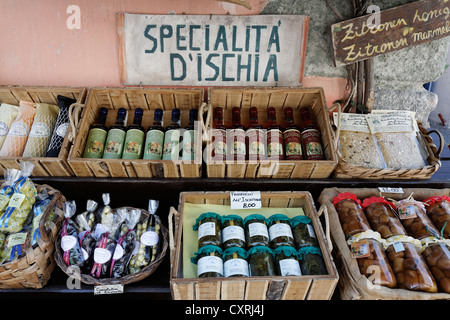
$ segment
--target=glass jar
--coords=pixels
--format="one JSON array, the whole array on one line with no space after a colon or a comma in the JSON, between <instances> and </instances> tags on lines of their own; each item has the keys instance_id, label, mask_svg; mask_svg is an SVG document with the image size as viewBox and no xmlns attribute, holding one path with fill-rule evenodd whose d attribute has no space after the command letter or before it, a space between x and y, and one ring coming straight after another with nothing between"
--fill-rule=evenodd
<instances>
[{"instance_id":1,"label":"glass jar","mask_svg":"<svg viewBox=\"0 0 450 320\"><path fill-rule=\"evenodd\" d=\"M245 240L245 236L243 218L237 215L229 215L225 216L222 216L222 248L225 250L232 247L238 247L245 248L246 244Z\"/></svg>"},{"instance_id":2,"label":"glass jar","mask_svg":"<svg viewBox=\"0 0 450 320\"><path fill-rule=\"evenodd\" d=\"M303 215L299 215L292 218L290 221L292 231L296 248L298 249L302 247L308 246L319 247L319 245L311 219L308 217Z\"/></svg>"},{"instance_id":3,"label":"glass jar","mask_svg":"<svg viewBox=\"0 0 450 320\"><path fill-rule=\"evenodd\" d=\"M274 262L274 255L273 250L266 246L256 246L251 248L248 252L248 257L249 264L250 276L272 276L276 275L276 272Z\"/></svg>"},{"instance_id":4,"label":"glass jar","mask_svg":"<svg viewBox=\"0 0 450 320\"><path fill-rule=\"evenodd\" d=\"M423 248L422 255L434 278L438 285L439 291L447 293L450 293L450 242L447 240L439 240L435 239L430 239L429 238L430 242L425 244L422 241Z\"/></svg>"},{"instance_id":5,"label":"glass jar","mask_svg":"<svg viewBox=\"0 0 450 320\"><path fill-rule=\"evenodd\" d=\"M436 197L431 197L424 200L424 202L426 205L426 212L434 224L437 229L439 229L443 237L450 240L450 197L444 196L438 196Z\"/></svg>"},{"instance_id":6,"label":"glass jar","mask_svg":"<svg viewBox=\"0 0 450 320\"><path fill-rule=\"evenodd\" d=\"M278 247L274 250L275 258L275 265L277 270L277 274L281 276L298 276L302 275L299 261L298 260L298 253L294 247L286 246Z\"/></svg>"},{"instance_id":7,"label":"glass jar","mask_svg":"<svg viewBox=\"0 0 450 320\"><path fill-rule=\"evenodd\" d=\"M360 201L355 194L345 192L341 193L333 199L333 203L338 214L339 220L346 239L347 239L354 235L371 229L368 221L364 214Z\"/></svg>"},{"instance_id":8,"label":"glass jar","mask_svg":"<svg viewBox=\"0 0 450 320\"><path fill-rule=\"evenodd\" d=\"M301 272L304 275L321 275L328 274L322 254L320 248L316 247L303 247L298 250L298 257L300 262Z\"/></svg>"},{"instance_id":9,"label":"glass jar","mask_svg":"<svg viewBox=\"0 0 450 320\"><path fill-rule=\"evenodd\" d=\"M373 230L379 232L383 239L387 239L393 236L402 235L406 235L406 231L398 218L395 213L392 203L381 197L370 197L365 199L364 200L362 206L363 206L364 212Z\"/></svg>"},{"instance_id":10,"label":"glass jar","mask_svg":"<svg viewBox=\"0 0 450 320\"><path fill-rule=\"evenodd\" d=\"M266 222L266 218L259 214L248 215L244 220L244 224L246 240L247 244L247 248L251 248L257 246L269 246L269 235Z\"/></svg>"},{"instance_id":11,"label":"glass jar","mask_svg":"<svg viewBox=\"0 0 450 320\"><path fill-rule=\"evenodd\" d=\"M212 277L222 277L224 272L223 269L223 262L222 258L223 252L221 248L217 246L207 245L200 248L194 255L195 256L191 258L191 262L197 265L197 278Z\"/></svg>"},{"instance_id":12,"label":"glass jar","mask_svg":"<svg viewBox=\"0 0 450 320\"><path fill-rule=\"evenodd\" d=\"M270 245L272 249L283 246L289 246L294 247L294 239L289 221L291 220L285 215L281 214L274 214L267 219L268 229L269 233Z\"/></svg>"},{"instance_id":13,"label":"glass jar","mask_svg":"<svg viewBox=\"0 0 450 320\"><path fill-rule=\"evenodd\" d=\"M219 214L212 212L208 212L200 215L196 220L196 222L193 228L194 231L198 231L198 248L208 245L221 246L221 217Z\"/></svg>"},{"instance_id":14,"label":"glass jar","mask_svg":"<svg viewBox=\"0 0 450 320\"><path fill-rule=\"evenodd\" d=\"M247 259L248 255L244 248L238 247L230 247L223 252L224 272L224 277L249 277L249 269Z\"/></svg>"}]
</instances>

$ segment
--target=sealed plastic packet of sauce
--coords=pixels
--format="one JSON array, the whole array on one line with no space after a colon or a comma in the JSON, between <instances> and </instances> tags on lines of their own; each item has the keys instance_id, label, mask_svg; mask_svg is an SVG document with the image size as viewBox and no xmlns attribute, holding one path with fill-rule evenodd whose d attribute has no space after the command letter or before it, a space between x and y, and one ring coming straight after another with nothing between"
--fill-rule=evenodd
<instances>
[{"instance_id":1,"label":"sealed plastic packet of sauce","mask_svg":"<svg viewBox=\"0 0 450 320\"><path fill-rule=\"evenodd\" d=\"M50 141L47 148L45 156L48 157L58 157L60 151L70 123L69 116L69 109L72 104L77 102L76 100L65 96L58 95L57 98L59 109L58 115Z\"/></svg>"},{"instance_id":2,"label":"sealed plastic packet of sauce","mask_svg":"<svg viewBox=\"0 0 450 320\"><path fill-rule=\"evenodd\" d=\"M18 114L18 111L19 107L17 106L5 103L0 104L0 150L5 140L12 123L16 118Z\"/></svg>"},{"instance_id":3,"label":"sealed plastic packet of sauce","mask_svg":"<svg viewBox=\"0 0 450 320\"><path fill-rule=\"evenodd\" d=\"M49 143L55 126L59 111L59 107L56 105L52 105L44 103L35 103L36 111L33 123L30 130L29 136L22 155L24 157L45 157L47 149Z\"/></svg>"},{"instance_id":4,"label":"sealed plastic packet of sauce","mask_svg":"<svg viewBox=\"0 0 450 320\"><path fill-rule=\"evenodd\" d=\"M84 260L78 239L78 233L79 227L76 222L72 218L76 212L76 205L75 201L66 201L63 205L65 219L62 226L61 233L61 247L63 251L63 259L67 267L68 266L76 266L80 267L84 264Z\"/></svg>"},{"instance_id":5,"label":"sealed plastic packet of sauce","mask_svg":"<svg viewBox=\"0 0 450 320\"><path fill-rule=\"evenodd\" d=\"M205 245L210 245L221 246L222 244L221 219L220 215L214 212L207 212L202 214L197 218L193 228L194 231L198 231L198 249Z\"/></svg>"},{"instance_id":6,"label":"sealed plastic packet of sauce","mask_svg":"<svg viewBox=\"0 0 450 320\"><path fill-rule=\"evenodd\" d=\"M433 196L435 197L430 197L424 200L423 202L426 208L426 212L435 226L440 232L443 238L450 239L450 197L446 196Z\"/></svg>"},{"instance_id":7,"label":"sealed plastic packet of sauce","mask_svg":"<svg viewBox=\"0 0 450 320\"><path fill-rule=\"evenodd\" d=\"M406 231L397 216L395 211L395 207L393 203L389 201L382 197L377 197L374 196L364 199L362 206L364 210L364 213L371 226L373 230L379 232L384 240L396 235L406 235Z\"/></svg>"},{"instance_id":8,"label":"sealed plastic packet of sauce","mask_svg":"<svg viewBox=\"0 0 450 320\"><path fill-rule=\"evenodd\" d=\"M18 114L16 118L12 123L4 142L0 151L0 156L15 157L21 157L28 139L29 133L36 113L36 109L32 102L24 101L20 101Z\"/></svg>"},{"instance_id":9,"label":"sealed plastic packet of sauce","mask_svg":"<svg viewBox=\"0 0 450 320\"><path fill-rule=\"evenodd\" d=\"M371 228L364 213L361 205L361 201L355 196L357 195L347 192L338 194L333 200L333 204L338 214L339 220L344 233L346 239L347 239L354 235L371 229Z\"/></svg>"}]
</instances>

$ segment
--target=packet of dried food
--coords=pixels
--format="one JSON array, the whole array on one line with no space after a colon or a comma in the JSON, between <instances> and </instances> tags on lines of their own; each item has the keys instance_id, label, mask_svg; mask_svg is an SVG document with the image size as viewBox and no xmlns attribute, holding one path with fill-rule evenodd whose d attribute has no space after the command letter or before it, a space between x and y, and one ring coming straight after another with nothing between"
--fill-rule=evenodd
<instances>
[{"instance_id":1,"label":"packet of dried food","mask_svg":"<svg viewBox=\"0 0 450 320\"><path fill-rule=\"evenodd\" d=\"M12 123L16 118L18 114L18 111L19 107L17 106L5 103L1 103L0 108L0 150L5 140Z\"/></svg>"},{"instance_id":2,"label":"packet of dried food","mask_svg":"<svg viewBox=\"0 0 450 320\"><path fill-rule=\"evenodd\" d=\"M117 231L116 234L116 239L118 240L121 236L125 235L128 231L134 230L141 217L141 210L137 209L129 209L131 210L127 210L127 214L125 220Z\"/></svg>"},{"instance_id":3,"label":"packet of dried food","mask_svg":"<svg viewBox=\"0 0 450 320\"><path fill-rule=\"evenodd\" d=\"M84 261L83 267L83 271L89 272L91 270L93 263L93 253L95 249L97 242L94 236L93 232L87 222L84 215L80 214L81 215L77 215L76 220L79 226L81 231L78 233L78 237L79 245L80 246Z\"/></svg>"},{"instance_id":4,"label":"packet of dried food","mask_svg":"<svg viewBox=\"0 0 450 320\"><path fill-rule=\"evenodd\" d=\"M80 227L77 224L72 218L76 212L76 205L75 201L66 201L63 205L65 219L62 226L61 233L61 247L63 251L63 259L67 267L73 265L81 267L84 263L84 259L78 239L78 231Z\"/></svg>"},{"instance_id":5,"label":"packet of dried food","mask_svg":"<svg viewBox=\"0 0 450 320\"><path fill-rule=\"evenodd\" d=\"M4 182L1 186L0 191L0 213L3 213L6 208L7 208L9 201L11 197L14 193L14 182L19 179L21 175L21 171L16 169L5 169L4 176L5 181Z\"/></svg>"},{"instance_id":6,"label":"packet of dried food","mask_svg":"<svg viewBox=\"0 0 450 320\"><path fill-rule=\"evenodd\" d=\"M1 263L5 263L11 261L15 258L25 253L25 252L30 245L30 239L31 225L29 225L18 233L12 233L7 236L5 242L4 249L1 255Z\"/></svg>"},{"instance_id":7,"label":"packet of dried food","mask_svg":"<svg viewBox=\"0 0 450 320\"><path fill-rule=\"evenodd\" d=\"M60 151L69 126L69 109L71 104L76 103L76 100L65 96L58 95L57 98L59 108L59 112L51 138L46 151L46 157L58 157Z\"/></svg>"},{"instance_id":8,"label":"packet of dried food","mask_svg":"<svg viewBox=\"0 0 450 320\"><path fill-rule=\"evenodd\" d=\"M339 118L339 113L333 113L334 121L335 125L338 127L339 137L337 150L344 161L348 164L370 168L385 168L386 166L382 154L375 137L371 132L366 119L366 115L361 114L341 113Z\"/></svg>"},{"instance_id":9,"label":"packet of dried food","mask_svg":"<svg viewBox=\"0 0 450 320\"><path fill-rule=\"evenodd\" d=\"M96 236L95 237L97 238L105 231L104 226L113 224L112 223L113 215L113 211L111 207L110 206L110 194L108 193L104 193L102 194L103 206L98 209L96 213L97 219L98 219L95 231L96 232Z\"/></svg>"},{"instance_id":10,"label":"packet of dried food","mask_svg":"<svg viewBox=\"0 0 450 320\"><path fill-rule=\"evenodd\" d=\"M79 221L80 227L82 222L83 224L83 229L89 231L94 230L98 220L95 210L97 209L98 204L96 201L89 199L87 202L86 207L86 211L78 215L76 219L82 219L84 220L80 223Z\"/></svg>"},{"instance_id":11,"label":"packet of dried food","mask_svg":"<svg viewBox=\"0 0 450 320\"><path fill-rule=\"evenodd\" d=\"M33 207L33 217L32 224L33 226L31 234L32 236L32 240L31 245L35 245L40 237L41 239L40 221L51 202L54 197L48 195L47 189L43 188L41 192L37 194L35 203ZM46 228L48 228L53 219L54 215L54 211L55 207L53 207L49 213L46 220L44 224Z\"/></svg>"}]
</instances>

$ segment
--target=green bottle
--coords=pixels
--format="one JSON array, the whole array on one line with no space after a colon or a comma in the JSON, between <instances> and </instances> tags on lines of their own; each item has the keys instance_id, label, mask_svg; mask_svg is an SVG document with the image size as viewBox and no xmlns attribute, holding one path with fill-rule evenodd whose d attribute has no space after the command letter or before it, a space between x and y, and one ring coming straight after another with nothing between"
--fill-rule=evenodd
<instances>
[{"instance_id":1,"label":"green bottle","mask_svg":"<svg viewBox=\"0 0 450 320\"><path fill-rule=\"evenodd\" d=\"M115 125L111 126L106 139L105 148L103 154L103 159L120 159L122 155L123 146L126 133L126 125L125 127L127 111L123 108L119 108L117 115Z\"/></svg>"},{"instance_id":2,"label":"green bottle","mask_svg":"<svg viewBox=\"0 0 450 320\"><path fill-rule=\"evenodd\" d=\"M122 157L122 159L141 159L142 157L145 131L141 124L143 115L143 108L138 108L135 110L133 122L127 129Z\"/></svg>"},{"instance_id":3,"label":"green bottle","mask_svg":"<svg viewBox=\"0 0 450 320\"><path fill-rule=\"evenodd\" d=\"M148 128L147 132L143 158L149 160L161 160L162 156L162 151L164 140L164 134L165 130L162 125L163 115L163 110L159 108L154 110L154 115L153 124Z\"/></svg>"},{"instance_id":4,"label":"green bottle","mask_svg":"<svg viewBox=\"0 0 450 320\"><path fill-rule=\"evenodd\" d=\"M108 108L102 107L100 110L99 115L98 122L92 125L91 126L89 131L87 140L83 156L85 158L101 158L103 153L105 143L107 135L108 129L105 125L108 112Z\"/></svg>"},{"instance_id":5,"label":"green bottle","mask_svg":"<svg viewBox=\"0 0 450 320\"><path fill-rule=\"evenodd\" d=\"M163 156L162 160L179 160L179 154L180 132L181 134L180 125L180 109L176 108L172 110L171 121L172 122L166 130L167 130L164 137Z\"/></svg>"}]
</instances>

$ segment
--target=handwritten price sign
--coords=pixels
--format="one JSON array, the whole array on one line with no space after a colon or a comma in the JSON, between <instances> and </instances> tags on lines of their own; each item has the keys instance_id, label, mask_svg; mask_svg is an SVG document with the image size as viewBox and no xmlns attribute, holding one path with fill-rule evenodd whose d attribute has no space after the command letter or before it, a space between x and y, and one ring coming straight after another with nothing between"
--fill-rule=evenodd
<instances>
[{"instance_id":1,"label":"handwritten price sign","mask_svg":"<svg viewBox=\"0 0 450 320\"><path fill-rule=\"evenodd\" d=\"M260 191L240 191L236 192L230 192L230 195L231 209L257 209L261 208L261 198Z\"/></svg>"}]
</instances>

